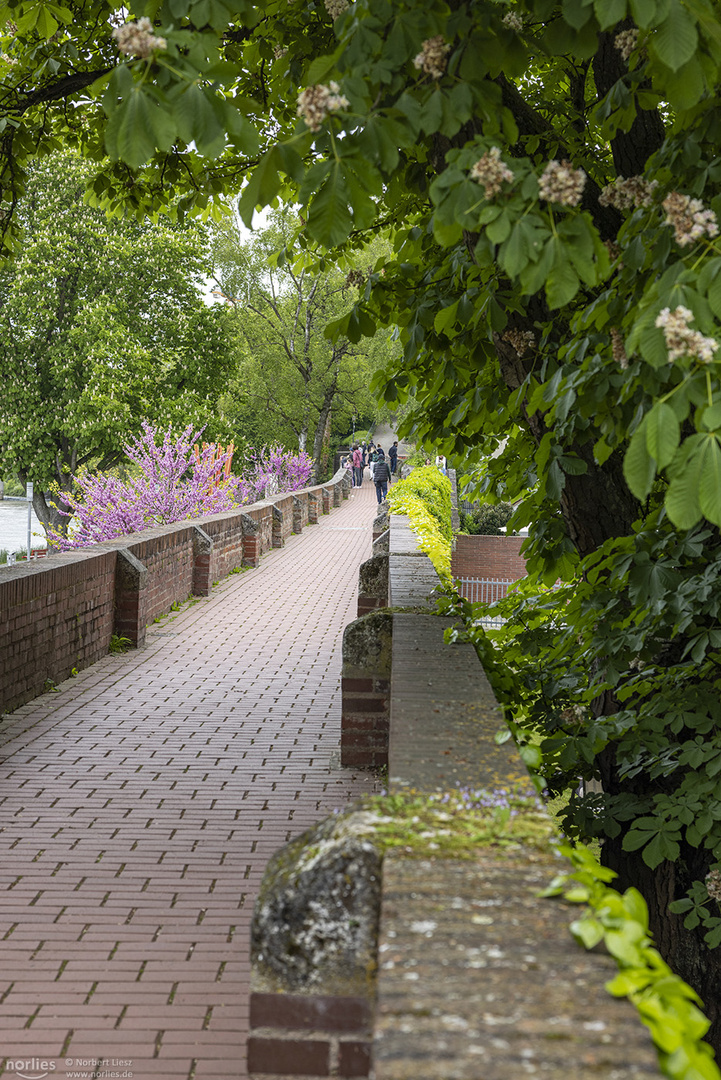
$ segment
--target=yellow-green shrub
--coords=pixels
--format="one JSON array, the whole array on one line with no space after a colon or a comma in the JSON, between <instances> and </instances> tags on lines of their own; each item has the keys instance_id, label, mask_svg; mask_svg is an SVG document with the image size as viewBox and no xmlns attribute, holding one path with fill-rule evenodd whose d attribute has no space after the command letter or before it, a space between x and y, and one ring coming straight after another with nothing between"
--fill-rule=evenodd
<instances>
[{"instance_id":1,"label":"yellow-green shrub","mask_svg":"<svg viewBox=\"0 0 721 1080\"><path fill-rule=\"evenodd\" d=\"M432 466L414 470L409 477L394 484L389 490L388 499L393 513L406 514L417 537L420 549L428 555L440 577L445 580L450 580L451 542L452 535L451 514L451 487L449 479L442 475L437 468Z\"/></svg>"}]
</instances>

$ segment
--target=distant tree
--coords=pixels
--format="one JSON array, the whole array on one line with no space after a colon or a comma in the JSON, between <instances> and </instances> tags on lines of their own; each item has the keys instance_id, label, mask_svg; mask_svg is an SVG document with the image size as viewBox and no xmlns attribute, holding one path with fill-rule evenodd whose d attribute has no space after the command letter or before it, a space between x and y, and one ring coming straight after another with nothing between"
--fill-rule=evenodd
<instances>
[{"instance_id":1,"label":"distant tree","mask_svg":"<svg viewBox=\"0 0 721 1080\"><path fill-rule=\"evenodd\" d=\"M323 449L332 428L343 435L351 428L353 415L372 414L374 405L367 385L381 359L388 359L391 347L385 334L355 345L345 335L332 342L323 333L329 321L346 315L357 298L357 287L365 281L363 270L305 259L296 242L302 223L290 214L275 213L270 227L249 236L235 217L225 220L213 230L214 277L218 293L233 307L238 366L221 403L227 421L235 424L247 439L263 442L278 438L312 455L316 480L320 474ZM374 263L373 251L353 257L357 266Z\"/></svg>"},{"instance_id":2,"label":"distant tree","mask_svg":"<svg viewBox=\"0 0 721 1080\"><path fill-rule=\"evenodd\" d=\"M82 201L89 167L67 152L36 164L20 214L24 241L15 259L0 272L0 367L4 375L0 403L0 472L35 482L34 506L41 523L62 529L67 523L49 496L53 486L68 490L73 475L83 467L109 468L122 458L122 447L146 419L165 426L203 425L214 416L216 399L230 366L226 312L206 306L201 291L207 264L207 244L202 229L173 227L107 216Z\"/></svg>"}]
</instances>

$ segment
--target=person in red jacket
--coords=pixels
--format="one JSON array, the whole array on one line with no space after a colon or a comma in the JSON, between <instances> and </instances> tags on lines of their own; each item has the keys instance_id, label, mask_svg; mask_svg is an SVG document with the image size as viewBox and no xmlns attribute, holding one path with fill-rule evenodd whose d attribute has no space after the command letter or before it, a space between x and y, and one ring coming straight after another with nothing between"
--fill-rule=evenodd
<instances>
[{"instance_id":1,"label":"person in red jacket","mask_svg":"<svg viewBox=\"0 0 721 1080\"><path fill-rule=\"evenodd\" d=\"M355 479L355 487L362 487L363 473L362 453L357 443L353 448L353 455L352 455Z\"/></svg>"}]
</instances>

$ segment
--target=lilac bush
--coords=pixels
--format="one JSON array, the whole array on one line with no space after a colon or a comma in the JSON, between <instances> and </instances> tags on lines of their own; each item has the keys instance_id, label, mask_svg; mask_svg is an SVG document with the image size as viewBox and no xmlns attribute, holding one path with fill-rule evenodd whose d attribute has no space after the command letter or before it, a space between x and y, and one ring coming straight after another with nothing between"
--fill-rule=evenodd
<instances>
[{"instance_id":1,"label":"lilac bush","mask_svg":"<svg viewBox=\"0 0 721 1080\"><path fill-rule=\"evenodd\" d=\"M226 475L226 464L232 459L233 449L217 450L215 444L204 444L201 451L197 447L202 431L189 426L177 437L169 429L159 442L154 426L143 421L143 433L123 447L127 457L136 467L136 475L126 480L103 473L85 473L75 477L76 491L61 495L69 508L66 516L74 518L71 537L52 531L49 540L62 550L81 547L152 527L186 519L229 511L235 507L263 498L268 493L298 490L309 483L313 460L305 453L295 454L278 447L249 450L242 475Z\"/></svg>"}]
</instances>

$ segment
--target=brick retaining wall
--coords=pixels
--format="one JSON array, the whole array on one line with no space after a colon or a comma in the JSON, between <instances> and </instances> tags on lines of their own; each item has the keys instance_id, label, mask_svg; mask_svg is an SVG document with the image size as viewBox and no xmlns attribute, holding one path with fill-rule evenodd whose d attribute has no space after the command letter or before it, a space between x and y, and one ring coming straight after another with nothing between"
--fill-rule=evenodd
<instances>
[{"instance_id":1,"label":"brick retaining wall","mask_svg":"<svg viewBox=\"0 0 721 1080\"><path fill-rule=\"evenodd\" d=\"M525 560L520 551L524 538L519 536L494 536L461 534L455 537L451 563L451 573L454 578L482 578L506 580L517 580L526 575Z\"/></svg>"},{"instance_id":2,"label":"brick retaining wall","mask_svg":"<svg viewBox=\"0 0 721 1080\"><path fill-rule=\"evenodd\" d=\"M44 559L0 567L0 711L9 711L43 692L48 680L57 683L107 654L113 633L129 638L135 646L144 644L146 625L192 595L208 595L213 583L242 565L257 566L262 555L274 547L282 547L298 526L316 521L321 505L325 514L349 495L350 477L341 469L329 483L290 494L281 494L231 512L143 531L85 549L52 555Z\"/></svg>"}]
</instances>

